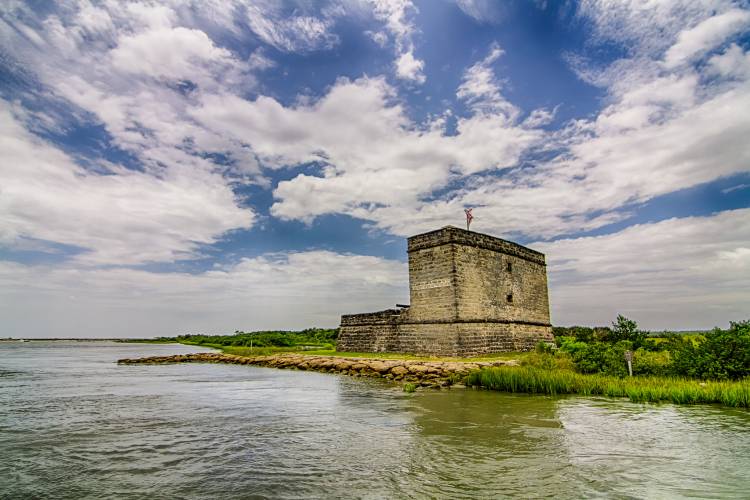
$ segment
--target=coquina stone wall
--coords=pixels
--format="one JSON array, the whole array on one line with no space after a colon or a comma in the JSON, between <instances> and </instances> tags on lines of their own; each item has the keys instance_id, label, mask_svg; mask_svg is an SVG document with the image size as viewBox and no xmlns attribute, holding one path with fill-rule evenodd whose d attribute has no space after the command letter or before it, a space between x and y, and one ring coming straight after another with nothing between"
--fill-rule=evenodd
<instances>
[{"instance_id":1,"label":"coquina stone wall","mask_svg":"<svg viewBox=\"0 0 750 500\"><path fill-rule=\"evenodd\" d=\"M342 316L340 331L347 332L343 336L344 346L341 345L342 336L340 332L338 350L348 352L399 352L397 320L403 312L391 309L374 313L356 314Z\"/></svg>"},{"instance_id":2,"label":"coquina stone wall","mask_svg":"<svg viewBox=\"0 0 750 500\"><path fill-rule=\"evenodd\" d=\"M410 294L410 308L343 316L338 343L338 350L353 352L400 352L454 356L470 356L493 352L530 350L540 341L552 342L545 261L544 255L520 245L487 235L450 227L408 238Z\"/></svg>"}]
</instances>

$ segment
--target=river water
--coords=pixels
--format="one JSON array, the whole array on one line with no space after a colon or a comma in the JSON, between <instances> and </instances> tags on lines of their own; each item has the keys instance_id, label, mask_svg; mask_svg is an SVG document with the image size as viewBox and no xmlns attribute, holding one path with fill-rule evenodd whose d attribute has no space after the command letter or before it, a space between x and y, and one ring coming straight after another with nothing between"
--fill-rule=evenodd
<instances>
[{"instance_id":1,"label":"river water","mask_svg":"<svg viewBox=\"0 0 750 500\"><path fill-rule=\"evenodd\" d=\"M681 497L750 498L750 412L709 406L644 405L606 399L512 395L473 390L419 391L410 395L384 380L351 378L346 376L231 365L196 364L117 366L118 358L196 352L201 348L175 345L120 344L107 342L1 342L0 347L0 498L445 498L552 497L677 498Z\"/></svg>"}]
</instances>

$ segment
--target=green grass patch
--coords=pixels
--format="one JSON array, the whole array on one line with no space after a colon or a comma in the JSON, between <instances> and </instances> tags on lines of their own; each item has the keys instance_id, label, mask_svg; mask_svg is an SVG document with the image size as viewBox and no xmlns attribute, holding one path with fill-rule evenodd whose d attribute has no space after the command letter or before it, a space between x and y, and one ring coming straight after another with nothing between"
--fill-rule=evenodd
<instances>
[{"instance_id":1,"label":"green grass patch","mask_svg":"<svg viewBox=\"0 0 750 500\"><path fill-rule=\"evenodd\" d=\"M219 349L228 354L247 357L260 356L266 356L287 353L308 354L312 353L329 352L327 351L319 351L304 349L296 346L288 347L275 347L271 346L267 347L255 347L233 346L209 345L207 347L214 347ZM203 346L207 346L206 344L202 344Z\"/></svg>"},{"instance_id":2,"label":"green grass patch","mask_svg":"<svg viewBox=\"0 0 750 500\"><path fill-rule=\"evenodd\" d=\"M511 352L497 353L473 357L424 356L400 353L396 353L378 352L374 353L370 352L342 352L330 350L332 351L306 351L312 354L321 354L333 356L344 357L379 359L408 360L427 361L442 361L465 362L494 361L505 360L503 361L516 360L520 360L528 356L533 353L527 352Z\"/></svg>"},{"instance_id":3,"label":"green grass patch","mask_svg":"<svg viewBox=\"0 0 750 500\"><path fill-rule=\"evenodd\" d=\"M226 346L224 346L217 344L203 343L187 342L181 341L178 343L185 345L190 345L218 349L222 349Z\"/></svg>"},{"instance_id":4,"label":"green grass patch","mask_svg":"<svg viewBox=\"0 0 750 500\"><path fill-rule=\"evenodd\" d=\"M215 344L180 342L187 345L197 345L219 349L228 354L248 357L281 354L287 353L354 358L373 359L432 361L470 362L506 360L522 360L534 354L530 352L510 352L493 354L470 358L425 356L399 353L388 353L382 352L378 353L366 352L342 352L331 349L311 349L298 346L282 347L262 347L226 346Z\"/></svg>"},{"instance_id":5,"label":"green grass patch","mask_svg":"<svg viewBox=\"0 0 750 500\"><path fill-rule=\"evenodd\" d=\"M151 344L172 344L177 343L177 340L173 338L155 338L151 339L115 339L114 342L121 343L128 343Z\"/></svg>"},{"instance_id":6,"label":"green grass patch","mask_svg":"<svg viewBox=\"0 0 750 500\"><path fill-rule=\"evenodd\" d=\"M575 394L586 396L596 395L610 397L627 398L634 402L669 402L677 404L720 404L731 407L750 408L750 378L737 381L702 381L679 378L657 377L633 377L621 378L597 374L589 375L580 374L569 370L550 370L525 366L520 367L492 367L470 373L467 378L467 385L505 392L554 395Z\"/></svg>"}]
</instances>

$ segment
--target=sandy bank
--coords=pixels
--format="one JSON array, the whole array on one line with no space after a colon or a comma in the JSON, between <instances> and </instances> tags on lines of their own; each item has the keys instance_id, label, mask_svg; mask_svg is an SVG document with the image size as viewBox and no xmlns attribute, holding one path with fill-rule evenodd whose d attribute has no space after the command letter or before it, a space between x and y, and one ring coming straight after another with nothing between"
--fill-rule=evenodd
<instances>
[{"instance_id":1,"label":"sandy bank","mask_svg":"<svg viewBox=\"0 0 750 500\"><path fill-rule=\"evenodd\" d=\"M486 367L516 365L516 361L493 361L471 362L404 360L305 355L292 353L264 356L247 357L221 353L197 353L184 355L162 356L118 360L118 364L162 364L192 362L201 362L239 364L278 368L283 368L345 374L355 376L380 377L396 381L409 382L426 387L448 387L461 381L471 371Z\"/></svg>"}]
</instances>

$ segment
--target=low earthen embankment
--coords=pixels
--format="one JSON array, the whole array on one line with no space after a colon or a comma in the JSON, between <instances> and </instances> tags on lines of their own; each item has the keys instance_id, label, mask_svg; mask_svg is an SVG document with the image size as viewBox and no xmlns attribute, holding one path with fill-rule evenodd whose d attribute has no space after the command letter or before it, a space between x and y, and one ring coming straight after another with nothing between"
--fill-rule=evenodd
<instances>
[{"instance_id":1,"label":"low earthen embankment","mask_svg":"<svg viewBox=\"0 0 750 500\"><path fill-rule=\"evenodd\" d=\"M195 362L224 363L304 370L344 374L354 376L380 377L401 382L409 382L419 386L439 388L460 384L464 377L471 371L490 366L515 365L515 361L481 361L474 362L403 360L288 354L248 357L219 353L196 353L183 355L161 356L119 360L117 364L161 364Z\"/></svg>"}]
</instances>

